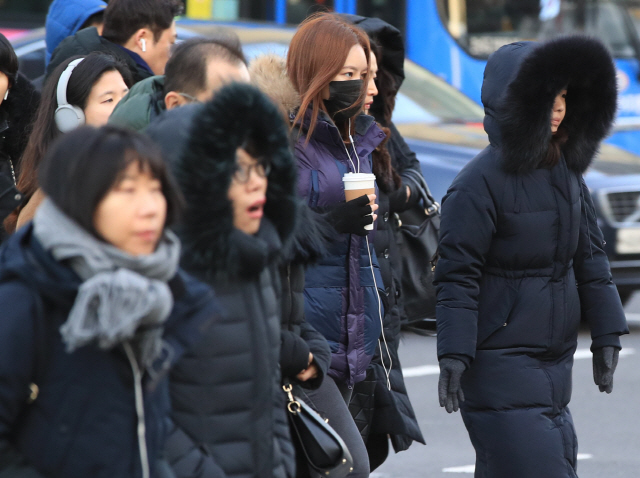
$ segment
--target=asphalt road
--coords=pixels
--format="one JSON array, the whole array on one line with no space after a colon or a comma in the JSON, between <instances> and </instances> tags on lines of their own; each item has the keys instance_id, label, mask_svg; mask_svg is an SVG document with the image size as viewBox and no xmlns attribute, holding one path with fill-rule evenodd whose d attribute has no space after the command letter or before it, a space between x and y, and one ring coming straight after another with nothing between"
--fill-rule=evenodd
<instances>
[{"instance_id":1,"label":"asphalt road","mask_svg":"<svg viewBox=\"0 0 640 478\"><path fill-rule=\"evenodd\" d=\"M600 393L593 383L589 335L587 330L581 331L573 372L573 397L570 404L579 442L579 458L578 473L580 478L640 478L640 293L630 300L625 309L630 320L631 334L622 338L623 350L614 379L614 389L611 395ZM400 356L406 376L406 385L428 446L414 443L409 450L396 454L392 453L384 464L372 474L370 478L447 478L473 476L475 455L459 413L449 414L438 405L437 394L438 375L435 338L405 334L400 347Z\"/></svg>"}]
</instances>

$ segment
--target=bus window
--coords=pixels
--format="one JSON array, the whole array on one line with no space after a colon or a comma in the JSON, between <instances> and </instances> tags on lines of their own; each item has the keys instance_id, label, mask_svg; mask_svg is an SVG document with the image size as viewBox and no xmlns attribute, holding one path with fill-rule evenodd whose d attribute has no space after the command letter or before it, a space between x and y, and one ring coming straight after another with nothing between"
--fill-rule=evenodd
<instances>
[{"instance_id":1,"label":"bus window","mask_svg":"<svg viewBox=\"0 0 640 478\"><path fill-rule=\"evenodd\" d=\"M334 0L287 0L286 11L286 22L290 24L298 24L304 20L308 16L318 11L332 11L334 7Z\"/></svg>"},{"instance_id":2,"label":"bus window","mask_svg":"<svg viewBox=\"0 0 640 478\"><path fill-rule=\"evenodd\" d=\"M482 122L484 114L483 109L470 99L453 88L427 70L417 65L409 60L405 60L405 79L401 87L398 97L398 101L394 115L394 121L403 122L419 121L430 123L438 121L459 123L470 122Z\"/></svg>"},{"instance_id":3,"label":"bus window","mask_svg":"<svg viewBox=\"0 0 640 478\"><path fill-rule=\"evenodd\" d=\"M637 34L632 21L621 2L601 0L438 0L440 13L444 24L455 39L468 53L477 58L486 59L491 53L504 44L524 40L545 40L561 35L581 33L598 37L609 47L613 55L618 58L632 58L636 56Z\"/></svg>"}]
</instances>

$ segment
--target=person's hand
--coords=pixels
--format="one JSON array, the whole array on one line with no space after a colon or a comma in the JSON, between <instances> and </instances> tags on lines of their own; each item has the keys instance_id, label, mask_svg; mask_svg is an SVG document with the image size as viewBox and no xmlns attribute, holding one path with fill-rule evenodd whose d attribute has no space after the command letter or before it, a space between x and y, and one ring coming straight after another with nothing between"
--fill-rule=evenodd
<instances>
[{"instance_id":1,"label":"person's hand","mask_svg":"<svg viewBox=\"0 0 640 478\"><path fill-rule=\"evenodd\" d=\"M613 385L613 376L618 362L619 354L619 349L612 346L606 346L593 351L593 373L595 385L598 385L600 392L612 393Z\"/></svg>"},{"instance_id":2,"label":"person's hand","mask_svg":"<svg viewBox=\"0 0 640 478\"><path fill-rule=\"evenodd\" d=\"M373 223L377 218L377 214L372 214L377 210L379 206L373 203L376 197L375 193L369 195L365 195L347 202L338 204L329 211L325 216L326 220L332 225L337 232L355 234L361 236L367 235L370 231L365 229L365 226Z\"/></svg>"},{"instance_id":3,"label":"person's hand","mask_svg":"<svg viewBox=\"0 0 640 478\"><path fill-rule=\"evenodd\" d=\"M445 408L448 413L458 411L460 402L464 402L464 395L460 383L461 377L466 368L465 362L457 359L445 357L439 360L440 372L438 387L439 405Z\"/></svg>"},{"instance_id":4,"label":"person's hand","mask_svg":"<svg viewBox=\"0 0 640 478\"><path fill-rule=\"evenodd\" d=\"M296 379L302 382L304 382L308 380L313 379L317 377L319 372L317 365L313 363L313 355L310 351L309 355L309 359L308 366L297 375Z\"/></svg>"}]
</instances>

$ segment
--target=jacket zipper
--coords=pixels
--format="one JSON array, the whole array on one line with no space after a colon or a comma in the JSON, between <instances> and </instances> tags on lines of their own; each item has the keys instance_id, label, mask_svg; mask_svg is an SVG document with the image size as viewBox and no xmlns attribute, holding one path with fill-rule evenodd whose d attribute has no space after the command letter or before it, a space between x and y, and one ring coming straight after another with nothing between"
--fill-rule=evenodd
<instances>
[{"instance_id":1,"label":"jacket zipper","mask_svg":"<svg viewBox=\"0 0 640 478\"><path fill-rule=\"evenodd\" d=\"M130 363L134 377L135 401L138 421L137 430L138 442L142 473L142 478L150 478L150 470L147 446L146 441L146 433L145 416L142 386L142 374L134 353L129 342L125 342L123 346Z\"/></svg>"},{"instance_id":2,"label":"jacket zipper","mask_svg":"<svg viewBox=\"0 0 640 478\"><path fill-rule=\"evenodd\" d=\"M378 313L381 326L381 337L378 338L378 343L380 351L381 362L386 378L386 385L388 390L391 391L390 376L393 364L384 330L384 324L381 310L382 308L380 294L378 287L372 262L372 258L368 236L365 236L370 268L374 284L374 289L376 294L378 305ZM350 131L351 124L349 120L349 138L358 162L358 167L357 171L359 174L360 168L360 160L355 147L355 142L351 136ZM385 364L382 343L384 343L389 360L389 365L388 370ZM356 173L355 166L349 153L347 146L343 143L346 153ZM358 250L358 262L360 262L359 254ZM352 389L351 385L348 389Z\"/></svg>"}]
</instances>

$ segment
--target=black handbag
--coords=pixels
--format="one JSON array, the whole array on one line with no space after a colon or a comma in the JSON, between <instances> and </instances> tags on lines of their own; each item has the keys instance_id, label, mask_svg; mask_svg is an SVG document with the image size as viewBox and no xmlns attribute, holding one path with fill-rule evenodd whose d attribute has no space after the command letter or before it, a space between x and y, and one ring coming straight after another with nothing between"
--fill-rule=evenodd
<instances>
[{"instance_id":1,"label":"black handbag","mask_svg":"<svg viewBox=\"0 0 640 478\"><path fill-rule=\"evenodd\" d=\"M288 396L287 411L293 439L296 443L296 450L301 450L310 468L321 475L334 478L343 478L353 470L353 459L345 443L325 419L298 397L294 397L292 392L293 388L286 380L283 389Z\"/></svg>"},{"instance_id":2,"label":"black handbag","mask_svg":"<svg viewBox=\"0 0 640 478\"><path fill-rule=\"evenodd\" d=\"M402 174L414 182L420 198L419 202L408 210L398 215L399 232L398 243L402 265L402 297L404 312L402 323L404 329L428 335L435 329L436 292L433 283L433 277L437 255L440 224L440 207L431 194L423 176L416 171L408 170Z\"/></svg>"}]
</instances>

